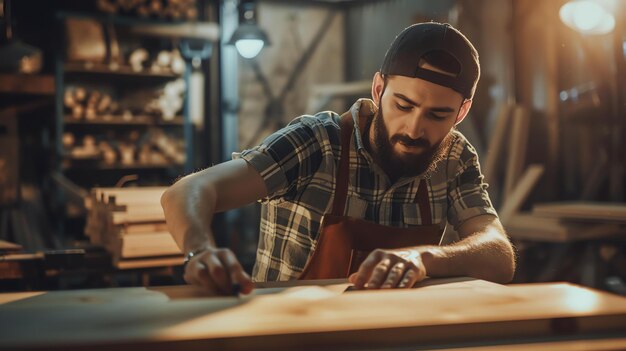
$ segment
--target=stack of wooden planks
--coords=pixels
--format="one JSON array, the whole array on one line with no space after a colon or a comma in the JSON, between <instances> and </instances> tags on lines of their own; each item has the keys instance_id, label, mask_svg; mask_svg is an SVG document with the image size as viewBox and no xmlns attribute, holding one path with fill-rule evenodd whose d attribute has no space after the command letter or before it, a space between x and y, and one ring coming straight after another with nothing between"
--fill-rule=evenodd
<instances>
[{"instance_id":1,"label":"stack of wooden planks","mask_svg":"<svg viewBox=\"0 0 626 351\"><path fill-rule=\"evenodd\" d=\"M519 213L512 215L505 225L510 236L514 238L553 242L567 242L571 241L596 239L620 235L626 235L626 204L614 203L584 202L556 202L536 204L531 213Z\"/></svg>"},{"instance_id":2,"label":"stack of wooden planks","mask_svg":"<svg viewBox=\"0 0 626 351\"><path fill-rule=\"evenodd\" d=\"M88 211L85 232L93 243L104 247L112 254L114 262L118 268L135 268L178 264L182 262L182 254L166 227L163 211L160 205L160 198L166 187L137 187L135 188L93 188L86 204Z\"/></svg>"}]
</instances>

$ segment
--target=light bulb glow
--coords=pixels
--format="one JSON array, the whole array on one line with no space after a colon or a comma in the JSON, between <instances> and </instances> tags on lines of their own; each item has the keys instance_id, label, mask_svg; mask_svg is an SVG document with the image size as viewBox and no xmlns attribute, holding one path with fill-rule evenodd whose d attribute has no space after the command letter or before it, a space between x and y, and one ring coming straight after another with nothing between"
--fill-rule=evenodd
<instances>
[{"instance_id":1,"label":"light bulb glow","mask_svg":"<svg viewBox=\"0 0 626 351\"><path fill-rule=\"evenodd\" d=\"M560 8L559 15L562 21L571 28L583 34L608 34L615 28L615 18L607 9L595 1L589 0L578 0L576 1L571 1L565 4Z\"/></svg>"},{"instance_id":2,"label":"light bulb glow","mask_svg":"<svg viewBox=\"0 0 626 351\"><path fill-rule=\"evenodd\" d=\"M264 42L259 39L239 39L235 44L237 50L241 56L248 59L256 57L264 46Z\"/></svg>"}]
</instances>

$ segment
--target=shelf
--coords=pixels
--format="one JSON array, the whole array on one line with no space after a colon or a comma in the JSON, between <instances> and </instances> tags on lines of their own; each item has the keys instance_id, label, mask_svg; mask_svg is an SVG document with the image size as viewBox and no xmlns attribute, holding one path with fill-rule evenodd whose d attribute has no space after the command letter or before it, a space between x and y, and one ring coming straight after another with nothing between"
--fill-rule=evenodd
<instances>
[{"instance_id":1,"label":"shelf","mask_svg":"<svg viewBox=\"0 0 626 351\"><path fill-rule=\"evenodd\" d=\"M173 120L169 121L165 121L156 116L142 115L134 115L131 120L124 120L121 115L115 115L105 116L108 118L100 118L92 120L80 119L82 120L77 120L70 116L66 115L63 122L67 125L100 126L108 125L109 126L149 126L153 125L162 126L183 126L184 121L182 116L178 116Z\"/></svg>"},{"instance_id":2,"label":"shelf","mask_svg":"<svg viewBox=\"0 0 626 351\"><path fill-rule=\"evenodd\" d=\"M136 77L159 78L166 79L181 78L182 76L171 71L165 69L161 72L154 72L147 70L136 72L129 66L119 66L117 69L113 70L107 64L97 63L68 62L64 64L64 70L66 74L84 74L113 76Z\"/></svg>"},{"instance_id":3,"label":"shelf","mask_svg":"<svg viewBox=\"0 0 626 351\"><path fill-rule=\"evenodd\" d=\"M51 75L41 75L19 74L0 74L0 93L21 94L46 95L54 95L55 91L55 78Z\"/></svg>"},{"instance_id":4,"label":"shelf","mask_svg":"<svg viewBox=\"0 0 626 351\"><path fill-rule=\"evenodd\" d=\"M98 12L97 13L70 11L62 11L56 13L56 17L61 20L68 19L89 19L101 22L124 26L140 26L147 25L152 26L156 25L169 26L174 26L188 23L193 21L185 19L177 20L153 18L146 18L117 14L110 14Z\"/></svg>"}]
</instances>

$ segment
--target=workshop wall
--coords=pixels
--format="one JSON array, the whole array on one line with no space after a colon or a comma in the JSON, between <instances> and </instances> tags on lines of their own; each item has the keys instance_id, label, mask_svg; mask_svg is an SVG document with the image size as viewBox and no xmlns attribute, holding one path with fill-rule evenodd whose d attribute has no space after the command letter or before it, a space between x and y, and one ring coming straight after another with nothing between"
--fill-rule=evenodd
<instances>
[{"instance_id":1,"label":"workshop wall","mask_svg":"<svg viewBox=\"0 0 626 351\"><path fill-rule=\"evenodd\" d=\"M239 144L242 149L257 145L262 139L294 118L306 113L314 113L318 111L306 111L306 105L315 84L344 82L344 16L342 11L335 10L331 7L312 6L282 3L278 4L260 2L258 8L258 25L266 30L272 45L264 48L260 55L252 61L240 59L239 69L240 89L239 131ZM298 63L310 47L323 26L325 27L318 45L304 64L298 68ZM252 66L257 64L261 73L268 82L271 93L269 97ZM325 109L343 112L343 104L336 102ZM292 88L286 88L290 79L295 79Z\"/></svg>"}]
</instances>

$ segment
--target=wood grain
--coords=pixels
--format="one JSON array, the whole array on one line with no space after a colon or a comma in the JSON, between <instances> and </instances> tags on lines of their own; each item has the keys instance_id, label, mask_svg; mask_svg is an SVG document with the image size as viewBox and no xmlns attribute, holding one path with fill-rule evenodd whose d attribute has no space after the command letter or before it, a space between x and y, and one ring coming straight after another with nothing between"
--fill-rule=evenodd
<instances>
[{"instance_id":1,"label":"wood grain","mask_svg":"<svg viewBox=\"0 0 626 351\"><path fill-rule=\"evenodd\" d=\"M50 292L38 295L28 295L21 299L13 294L0 294L0 301L11 301L0 304L0 321L12 321L0 327L0 348L49 349L67 349L78 348L128 350L146 349L161 350L189 349L252 350L346 348L381 348L447 345L462 342L492 342L505 339L546 338L589 333L626 333L626 298L567 284L545 284L498 286L466 286L447 289L445 284L431 289L337 292L322 286L294 287L280 293L239 298L230 297L206 298L195 296L184 298L184 291L170 291L170 295L158 289L125 288Z\"/></svg>"}]
</instances>

